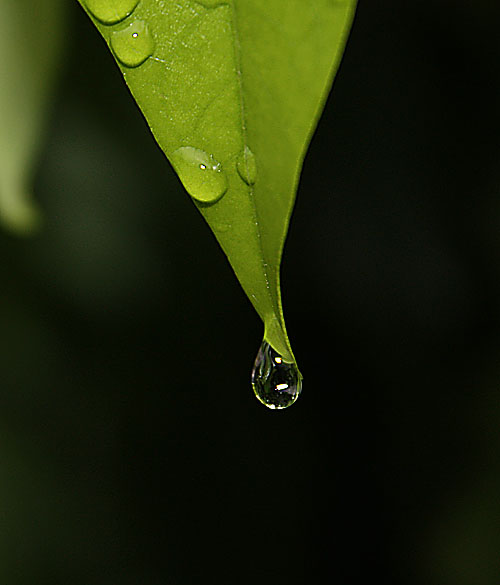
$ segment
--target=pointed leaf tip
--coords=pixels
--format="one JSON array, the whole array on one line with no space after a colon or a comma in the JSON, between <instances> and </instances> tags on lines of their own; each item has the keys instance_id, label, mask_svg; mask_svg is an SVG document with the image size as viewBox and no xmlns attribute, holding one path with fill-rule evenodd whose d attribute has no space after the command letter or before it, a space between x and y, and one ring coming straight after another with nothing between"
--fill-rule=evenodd
<instances>
[{"instance_id":1,"label":"pointed leaf tip","mask_svg":"<svg viewBox=\"0 0 500 585\"><path fill-rule=\"evenodd\" d=\"M317 0L313 3L302 0L209 0L165 2L142 0L138 3L113 0L80 0L114 53L121 70L157 141L174 167L195 204L213 230L243 288L265 325L265 341L288 362L295 362L286 331L281 304L279 273L281 257L305 151L338 67L355 9L356 0ZM123 39L125 49L119 47L117 39Z\"/></svg>"}]
</instances>

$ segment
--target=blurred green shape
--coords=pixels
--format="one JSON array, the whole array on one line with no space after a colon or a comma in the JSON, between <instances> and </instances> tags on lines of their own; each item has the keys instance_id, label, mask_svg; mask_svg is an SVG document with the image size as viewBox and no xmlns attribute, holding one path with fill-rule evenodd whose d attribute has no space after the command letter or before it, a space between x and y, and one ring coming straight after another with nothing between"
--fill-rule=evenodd
<instances>
[{"instance_id":1,"label":"blurred green shape","mask_svg":"<svg viewBox=\"0 0 500 585\"><path fill-rule=\"evenodd\" d=\"M62 49L64 0L0 0L0 221L10 229L20 234L29 233L40 225L40 213L31 196L34 168L61 54Z\"/></svg>"}]
</instances>

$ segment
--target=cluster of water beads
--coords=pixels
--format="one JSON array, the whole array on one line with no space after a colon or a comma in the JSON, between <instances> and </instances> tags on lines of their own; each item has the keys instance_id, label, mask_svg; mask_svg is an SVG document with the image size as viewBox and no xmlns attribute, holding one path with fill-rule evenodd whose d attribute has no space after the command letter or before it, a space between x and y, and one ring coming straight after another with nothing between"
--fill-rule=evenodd
<instances>
[{"instance_id":1,"label":"cluster of water beads","mask_svg":"<svg viewBox=\"0 0 500 585\"><path fill-rule=\"evenodd\" d=\"M226 174L221 165L214 156L200 149L189 146L185 146L178 149L171 154L170 159L184 186L193 199L205 204L212 204L218 201L226 192L228 188L228 182ZM255 157L251 150L246 145L236 161L236 168L242 180L249 185L253 185L256 179L257 171Z\"/></svg>"},{"instance_id":2,"label":"cluster of water beads","mask_svg":"<svg viewBox=\"0 0 500 585\"><path fill-rule=\"evenodd\" d=\"M139 67L153 55L155 47L154 39L145 21L137 19L130 19L141 0L85 0L85 4L92 15L106 26L121 25L122 21L129 20L130 25L111 31L110 40L111 49L119 62L129 68ZM169 157L189 195L201 204L213 204L223 197L228 188L228 179L221 165L212 154L191 146L186 146L178 149ZM235 161L236 169L240 177L247 185L251 186L256 182L257 169L255 156L246 144ZM227 4L227 0L195 0L208 9Z\"/></svg>"},{"instance_id":3,"label":"cluster of water beads","mask_svg":"<svg viewBox=\"0 0 500 585\"><path fill-rule=\"evenodd\" d=\"M295 363L286 362L280 354L274 350L270 344L264 340L258 352L252 372L251 379L254 392L259 401L269 408L274 409L283 409L289 407L296 401L302 390L302 377Z\"/></svg>"}]
</instances>

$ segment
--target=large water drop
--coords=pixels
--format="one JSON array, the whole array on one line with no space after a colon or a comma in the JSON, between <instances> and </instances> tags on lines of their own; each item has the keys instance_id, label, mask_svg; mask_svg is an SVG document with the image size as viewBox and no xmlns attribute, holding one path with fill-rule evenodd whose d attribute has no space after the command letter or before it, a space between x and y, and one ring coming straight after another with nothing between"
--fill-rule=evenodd
<instances>
[{"instance_id":1,"label":"large water drop","mask_svg":"<svg viewBox=\"0 0 500 585\"><path fill-rule=\"evenodd\" d=\"M251 377L253 389L257 398L266 406L272 409L283 409L288 407L296 401L302 390L302 377L295 364L286 362L281 355L276 352L268 342L263 341L256 358Z\"/></svg>"},{"instance_id":2,"label":"large water drop","mask_svg":"<svg viewBox=\"0 0 500 585\"><path fill-rule=\"evenodd\" d=\"M154 41L145 22L137 19L124 29L114 32L111 36L111 47L118 60L124 65L132 68L137 67L152 55L154 48Z\"/></svg>"},{"instance_id":3,"label":"large water drop","mask_svg":"<svg viewBox=\"0 0 500 585\"><path fill-rule=\"evenodd\" d=\"M193 198L202 203L209 204L215 203L226 193L228 186L227 177L220 163L211 155L202 150L189 146L185 146L178 149L171 154L170 159L183 184L187 191Z\"/></svg>"},{"instance_id":4,"label":"large water drop","mask_svg":"<svg viewBox=\"0 0 500 585\"><path fill-rule=\"evenodd\" d=\"M93 16L104 24L109 25L115 24L127 18L134 10L138 4L140 0L85 0L86 5Z\"/></svg>"}]
</instances>

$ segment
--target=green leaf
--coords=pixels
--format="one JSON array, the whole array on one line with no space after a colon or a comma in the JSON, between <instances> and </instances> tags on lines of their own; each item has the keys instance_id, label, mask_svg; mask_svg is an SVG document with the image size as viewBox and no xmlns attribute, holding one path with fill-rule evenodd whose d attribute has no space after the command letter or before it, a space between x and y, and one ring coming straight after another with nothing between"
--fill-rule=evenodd
<instances>
[{"instance_id":1,"label":"green leaf","mask_svg":"<svg viewBox=\"0 0 500 585\"><path fill-rule=\"evenodd\" d=\"M129 87L159 144L216 236L247 295L265 324L264 338L288 362L295 362L284 324L279 283L279 266L304 154L339 63L353 15L356 0L79 0L91 17L111 49Z\"/></svg>"},{"instance_id":2,"label":"green leaf","mask_svg":"<svg viewBox=\"0 0 500 585\"><path fill-rule=\"evenodd\" d=\"M0 0L0 213L0 221L10 228L21 233L29 232L38 225L40 218L37 207L31 199L30 190L34 164L44 125L61 53L63 25L64 0Z\"/></svg>"}]
</instances>

